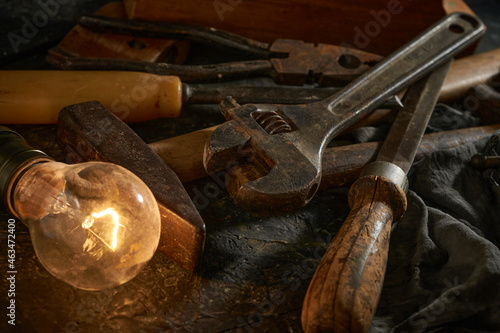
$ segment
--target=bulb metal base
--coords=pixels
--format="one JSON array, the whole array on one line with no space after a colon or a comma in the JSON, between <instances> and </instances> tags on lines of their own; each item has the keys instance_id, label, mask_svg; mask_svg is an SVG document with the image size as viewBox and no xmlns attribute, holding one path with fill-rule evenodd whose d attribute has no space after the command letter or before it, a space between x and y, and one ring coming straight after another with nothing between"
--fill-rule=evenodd
<instances>
[{"instance_id":1,"label":"bulb metal base","mask_svg":"<svg viewBox=\"0 0 500 333\"><path fill-rule=\"evenodd\" d=\"M0 203L2 209L17 217L12 205L11 198L12 190L20 176L30 167L38 163L54 161L43 152L32 147L25 141L23 137L14 131L4 126L0 126L0 194L2 197Z\"/></svg>"}]
</instances>

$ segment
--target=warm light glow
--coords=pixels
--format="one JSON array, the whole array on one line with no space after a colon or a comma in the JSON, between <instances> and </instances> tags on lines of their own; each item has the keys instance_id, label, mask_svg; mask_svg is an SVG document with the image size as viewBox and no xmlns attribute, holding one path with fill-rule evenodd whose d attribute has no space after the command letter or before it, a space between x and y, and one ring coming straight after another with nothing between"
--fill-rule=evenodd
<instances>
[{"instance_id":1,"label":"warm light glow","mask_svg":"<svg viewBox=\"0 0 500 333\"><path fill-rule=\"evenodd\" d=\"M111 215L114 225L112 243L111 245L109 244L91 230L90 229L94 223L95 219L91 218L87 218L82 224L82 228L87 229L91 232L105 244L113 251L117 248L117 235L118 229L120 225L119 220L119 216L112 208L108 208L101 212L95 213L95 212L90 215L95 218L100 218L106 215Z\"/></svg>"},{"instance_id":2,"label":"warm light glow","mask_svg":"<svg viewBox=\"0 0 500 333\"><path fill-rule=\"evenodd\" d=\"M154 195L142 180L126 169L112 163L92 162L69 165L58 162L44 162L29 168L18 181L12 197L15 211L28 226L35 250L39 259L51 274L77 288L88 290L100 290L120 285L136 276L152 257L157 247L160 237L161 217Z\"/></svg>"}]
</instances>

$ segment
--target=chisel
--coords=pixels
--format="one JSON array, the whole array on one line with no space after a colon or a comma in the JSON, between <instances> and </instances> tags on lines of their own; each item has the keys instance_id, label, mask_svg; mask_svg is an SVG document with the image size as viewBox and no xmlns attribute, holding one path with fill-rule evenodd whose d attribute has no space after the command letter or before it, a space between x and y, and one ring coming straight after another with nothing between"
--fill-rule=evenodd
<instances>
[{"instance_id":1,"label":"chisel","mask_svg":"<svg viewBox=\"0 0 500 333\"><path fill-rule=\"evenodd\" d=\"M302 325L305 332L366 332L370 326L379 300L387 264L391 226L393 221L397 221L403 214L407 208L406 193L408 183L406 175L411 166L433 109L439 96L439 92L450 66L451 61L419 81L410 88L404 103L404 107L399 113L375 161L364 168L359 179L350 188L348 197L351 211L325 253L313 277L304 300L302 312Z\"/></svg>"}]
</instances>

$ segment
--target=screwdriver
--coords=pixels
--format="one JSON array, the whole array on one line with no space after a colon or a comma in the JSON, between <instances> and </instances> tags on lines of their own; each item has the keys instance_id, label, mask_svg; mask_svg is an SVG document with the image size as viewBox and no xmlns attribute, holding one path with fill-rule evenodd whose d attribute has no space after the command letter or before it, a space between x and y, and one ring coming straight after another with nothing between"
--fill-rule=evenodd
<instances>
[{"instance_id":1,"label":"screwdriver","mask_svg":"<svg viewBox=\"0 0 500 333\"><path fill-rule=\"evenodd\" d=\"M164 76L140 72L118 71L69 71L47 70L0 70L0 124L56 124L59 111L66 106L93 100L99 101L122 120L128 122L136 122L165 117L178 117L183 106L195 104L218 104L230 94L241 103L268 103L291 104L309 103L323 99L335 93L341 88L255 87L243 87L239 86L208 88L193 87L182 83L177 76ZM387 101L383 108L392 108L402 106L397 96L393 96Z\"/></svg>"}]
</instances>

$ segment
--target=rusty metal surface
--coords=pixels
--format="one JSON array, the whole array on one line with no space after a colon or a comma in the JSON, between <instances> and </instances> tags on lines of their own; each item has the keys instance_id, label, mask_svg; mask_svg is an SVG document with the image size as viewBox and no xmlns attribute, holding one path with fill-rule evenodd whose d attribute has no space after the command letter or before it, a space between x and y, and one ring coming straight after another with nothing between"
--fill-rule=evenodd
<instances>
[{"instance_id":1,"label":"rusty metal surface","mask_svg":"<svg viewBox=\"0 0 500 333\"><path fill-rule=\"evenodd\" d=\"M283 84L302 85L306 83L312 83L316 82L322 86L333 86L346 83L351 81L372 67L377 63L382 60L381 56L359 50L333 45L323 44L315 45L311 43L305 43L302 41L279 39L274 42L270 48L271 51L288 55L285 57L277 57L270 60L275 70L277 83Z\"/></svg>"},{"instance_id":2,"label":"rusty metal surface","mask_svg":"<svg viewBox=\"0 0 500 333\"><path fill-rule=\"evenodd\" d=\"M241 86L233 85L230 87L223 86L215 87L194 87L187 84L183 84L183 105L200 104L220 104L227 96L231 96L241 104L250 103L265 103L288 104L304 104L316 102L324 99L338 92L342 88L313 88L313 86L300 87L266 86ZM402 107L402 103L397 96L392 96L384 103L379 107L383 109L389 109Z\"/></svg>"},{"instance_id":3,"label":"rusty metal surface","mask_svg":"<svg viewBox=\"0 0 500 333\"><path fill-rule=\"evenodd\" d=\"M65 108L59 113L58 128L58 141L61 148L65 153L69 163L76 163L97 160L118 164L126 168L143 180L153 193L159 205L162 225L159 249L182 266L191 271L198 271L201 260L205 239L205 225L198 212L177 176L165 162L147 146L145 142L130 128L101 104L95 101L86 103L76 104Z\"/></svg>"},{"instance_id":4,"label":"rusty metal surface","mask_svg":"<svg viewBox=\"0 0 500 333\"><path fill-rule=\"evenodd\" d=\"M348 82L361 74L381 60L381 56L355 49L323 44L317 45L294 40L279 39L270 45L219 30L183 24L132 21L93 15L95 16L82 16L79 20L80 26L97 31L134 36L162 38L182 38L232 51L238 51L252 60L202 65L183 66L165 63L150 63L143 61L81 57L69 54L58 48L50 50L48 59L51 64L62 69L85 70L116 70L145 71L158 74L179 76L184 82L222 82L255 77L273 77L278 84L295 85L302 85L306 83L317 83L323 86L334 86Z\"/></svg>"},{"instance_id":5,"label":"rusty metal surface","mask_svg":"<svg viewBox=\"0 0 500 333\"><path fill-rule=\"evenodd\" d=\"M236 199L256 211L275 214L304 206L312 199L318 187L321 177L321 156L326 146L332 138L379 106L390 96L399 92L441 65L483 34L485 27L479 20L465 14L451 14L441 20L393 54L389 56L358 78L350 83L338 93L320 102L304 105L248 104L241 106L230 100L222 103L221 110L228 121L216 129L207 143L204 156L205 169L210 173L220 172L249 159L258 163L263 171L262 176L240 187ZM459 27L459 33L448 28L451 26ZM283 179L294 180L283 183ZM263 122L261 115L266 115Z\"/></svg>"},{"instance_id":6,"label":"rusty metal surface","mask_svg":"<svg viewBox=\"0 0 500 333\"><path fill-rule=\"evenodd\" d=\"M440 67L426 77L420 80L409 88L404 102L404 106L399 112L382 146L376 159L377 162L388 162L396 165L407 173L412 165L428 123L439 96L439 92L451 65L452 59Z\"/></svg>"}]
</instances>

